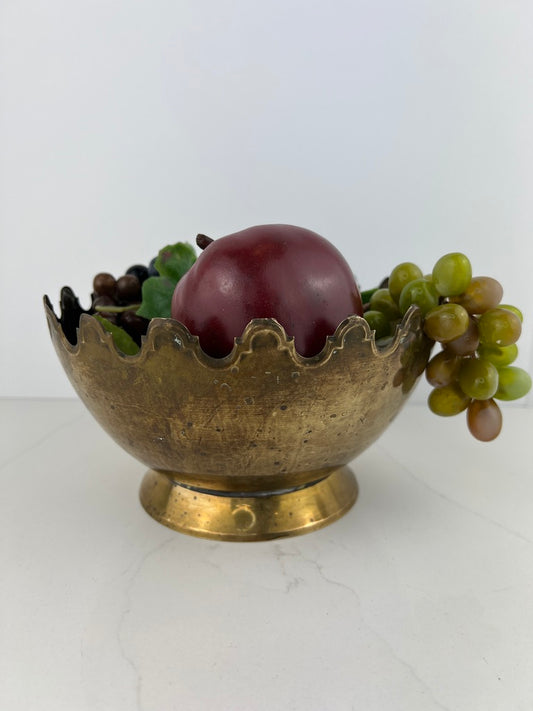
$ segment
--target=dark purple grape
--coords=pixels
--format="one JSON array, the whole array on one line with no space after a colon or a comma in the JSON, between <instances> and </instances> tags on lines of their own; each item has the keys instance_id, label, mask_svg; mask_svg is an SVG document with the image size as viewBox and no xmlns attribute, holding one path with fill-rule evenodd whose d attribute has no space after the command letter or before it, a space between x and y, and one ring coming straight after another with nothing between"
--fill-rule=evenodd
<instances>
[{"instance_id":1,"label":"dark purple grape","mask_svg":"<svg viewBox=\"0 0 533 711\"><path fill-rule=\"evenodd\" d=\"M93 299L92 303L93 309L101 310L101 307L112 306L117 306L117 301L113 296L105 294L96 294Z\"/></svg>"},{"instance_id":2,"label":"dark purple grape","mask_svg":"<svg viewBox=\"0 0 533 711\"><path fill-rule=\"evenodd\" d=\"M155 264L157 257L154 257L150 262L148 268L148 275L151 276L159 276L159 271L156 269Z\"/></svg>"},{"instance_id":3,"label":"dark purple grape","mask_svg":"<svg viewBox=\"0 0 533 711\"><path fill-rule=\"evenodd\" d=\"M121 327L128 333L139 346L141 345L141 337L146 334L147 329L149 322L149 320L137 315L134 311L126 311L122 313L120 323Z\"/></svg>"},{"instance_id":4,"label":"dark purple grape","mask_svg":"<svg viewBox=\"0 0 533 711\"><path fill-rule=\"evenodd\" d=\"M112 323L116 325L118 324L118 314L105 310L106 307L116 307L118 302L111 296L103 294L101 295L96 294L93 295L92 308L92 313L97 313Z\"/></svg>"},{"instance_id":5,"label":"dark purple grape","mask_svg":"<svg viewBox=\"0 0 533 711\"><path fill-rule=\"evenodd\" d=\"M98 274L94 277L93 284L93 289L96 295L106 295L113 296L115 292L116 285L116 281L113 275L103 272Z\"/></svg>"},{"instance_id":6,"label":"dark purple grape","mask_svg":"<svg viewBox=\"0 0 533 711\"><path fill-rule=\"evenodd\" d=\"M141 286L138 278L132 274L122 276L117 280L116 291L116 296L119 302L125 304L129 304L140 303L142 297Z\"/></svg>"},{"instance_id":7,"label":"dark purple grape","mask_svg":"<svg viewBox=\"0 0 533 711\"><path fill-rule=\"evenodd\" d=\"M141 285L148 278L149 274L148 268L144 265L137 264L132 266L126 271L126 275L132 275L136 276L139 281Z\"/></svg>"}]
</instances>

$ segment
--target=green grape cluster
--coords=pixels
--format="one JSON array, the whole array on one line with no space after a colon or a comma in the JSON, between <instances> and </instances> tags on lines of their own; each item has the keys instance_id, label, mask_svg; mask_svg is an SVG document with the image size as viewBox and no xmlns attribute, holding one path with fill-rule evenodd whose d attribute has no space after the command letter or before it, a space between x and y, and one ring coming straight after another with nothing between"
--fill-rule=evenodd
<instances>
[{"instance_id":1,"label":"green grape cluster","mask_svg":"<svg viewBox=\"0 0 533 711\"><path fill-rule=\"evenodd\" d=\"M403 316L412 305L417 305L424 319L423 326L426 335L441 346L441 350L430 359L426 367L426 377L433 389L427 398L430 411L441 416L452 416L466 411L468 428L473 436L480 441L491 441L499 435L502 425L502 413L497 401L507 401L521 398L529 392L532 383L530 375L523 369L512 365L518 356L517 342L521 334L523 317L519 309L509 304L502 304L503 288L497 280L486 276L473 277L471 263L464 254L456 252L444 255L437 261L430 275L425 275L416 264L406 262L394 267L386 285L369 293L365 309L364 316L378 339L389 337Z\"/></svg>"}]
</instances>

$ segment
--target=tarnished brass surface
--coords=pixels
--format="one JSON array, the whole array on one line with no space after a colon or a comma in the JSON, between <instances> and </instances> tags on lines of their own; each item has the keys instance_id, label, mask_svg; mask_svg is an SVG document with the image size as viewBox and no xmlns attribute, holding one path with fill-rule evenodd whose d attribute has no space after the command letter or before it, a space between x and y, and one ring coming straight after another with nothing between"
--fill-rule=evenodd
<instances>
[{"instance_id":1,"label":"tarnished brass surface","mask_svg":"<svg viewBox=\"0 0 533 711\"><path fill-rule=\"evenodd\" d=\"M424 336L418 311L414 308L407 313L391 344L379 350L365 319L353 315L341 323L318 357L302 358L277 321L259 318L248 325L229 356L218 360L206 355L184 326L170 319L153 319L139 354L127 357L117 350L110 335L90 315L82 314L76 346L68 342L46 296L45 306L50 332L57 354L75 390L102 427L128 452L155 472L163 472L174 481L202 488L239 493L288 489L316 481L341 468L376 440L401 408L425 366L432 343Z\"/></svg>"},{"instance_id":2,"label":"tarnished brass surface","mask_svg":"<svg viewBox=\"0 0 533 711\"><path fill-rule=\"evenodd\" d=\"M343 467L320 481L293 491L259 496L233 496L229 494L221 495L186 487L171 481L166 475L153 471L146 473L141 486L140 497L143 507L157 521L175 530L197 536L232 541L256 541L303 534L320 528L336 520L351 508L357 497L358 490L355 478L347 467Z\"/></svg>"}]
</instances>

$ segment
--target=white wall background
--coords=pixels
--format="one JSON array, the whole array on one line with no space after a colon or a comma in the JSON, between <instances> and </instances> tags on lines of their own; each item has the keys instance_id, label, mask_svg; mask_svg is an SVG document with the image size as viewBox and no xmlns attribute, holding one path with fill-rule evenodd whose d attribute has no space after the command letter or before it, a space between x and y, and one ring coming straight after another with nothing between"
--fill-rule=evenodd
<instances>
[{"instance_id":1,"label":"white wall background","mask_svg":"<svg viewBox=\"0 0 533 711\"><path fill-rule=\"evenodd\" d=\"M529 0L270 0L266 3L239 0L3 0L0 7L0 396L73 396L49 340L41 303L44 292L57 303L60 287L69 283L87 304L93 275L101 269L119 274L133 263L147 261L168 241L192 240L199 230L215 237L262 222L288 222L315 229L336 244L347 257L364 288L374 286L396 263L410 258L428 271L440 254L458 249L470 255L476 273L497 276L505 286L506 299L522 307L527 315L519 364L533 371L532 340L533 297L531 287L533 203L533 3ZM424 398L424 384L414 397Z\"/></svg>"}]
</instances>

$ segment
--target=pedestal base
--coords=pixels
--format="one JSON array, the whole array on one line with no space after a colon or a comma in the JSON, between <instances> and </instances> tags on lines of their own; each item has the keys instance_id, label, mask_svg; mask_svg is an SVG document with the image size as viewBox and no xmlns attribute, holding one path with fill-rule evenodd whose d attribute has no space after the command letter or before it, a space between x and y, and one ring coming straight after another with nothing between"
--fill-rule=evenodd
<instances>
[{"instance_id":1,"label":"pedestal base","mask_svg":"<svg viewBox=\"0 0 533 711\"><path fill-rule=\"evenodd\" d=\"M257 541L304 534L325 526L339 518L351 508L357 498L358 488L354 475L346 466L317 482L297 489L280 492L235 495L231 493L201 490L180 484L161 473L151 470L146 473L140 488L140 500L147 513L160 523L177 531L191 535L227 541Z\"/></svg>"}]
</instances>

